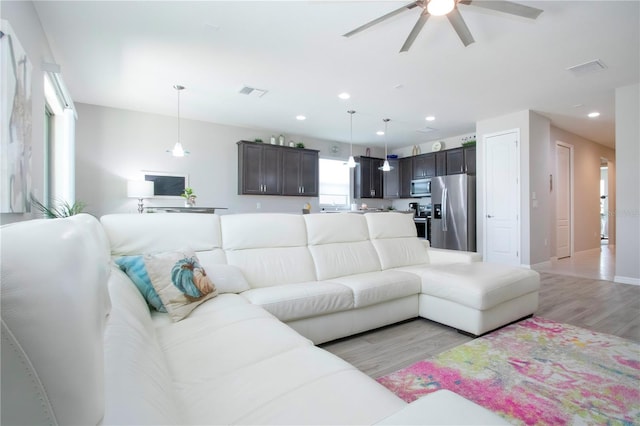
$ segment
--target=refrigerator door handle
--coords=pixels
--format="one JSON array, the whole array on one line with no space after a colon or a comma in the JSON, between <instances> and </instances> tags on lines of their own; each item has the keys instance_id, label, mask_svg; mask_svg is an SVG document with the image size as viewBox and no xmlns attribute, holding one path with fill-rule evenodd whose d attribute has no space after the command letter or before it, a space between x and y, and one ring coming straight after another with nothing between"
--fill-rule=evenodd
<instances>
[{"instance_id":1,"label":"refrigerator door handle","mask_svg":"<svg viewBox=\"0 0 640 426\"><path fill-rule=\"evenodd\" d=\"M447 206L448 190L446 187L443 189L442 202L442 229L445 233L447 230L448 213Z\"/></svg>"}]
</instances>

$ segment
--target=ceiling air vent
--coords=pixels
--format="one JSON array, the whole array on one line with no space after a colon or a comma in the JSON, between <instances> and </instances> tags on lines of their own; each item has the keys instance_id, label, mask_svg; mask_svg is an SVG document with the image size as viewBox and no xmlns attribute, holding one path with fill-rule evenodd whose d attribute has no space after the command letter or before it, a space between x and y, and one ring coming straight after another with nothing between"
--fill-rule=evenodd
<instances>
[{"instance_id":1,"label":"ceiling air vent","mask_svg":"<svg viewBox=\"0 0 640 426\"><path fill-rule=\"evenodd\" d=\"M437 130L437 129L430 127L427 126L423 128L417 130L417 132L424 133L429 133Z\"/></svg>"},{"instance_id":2,"label":"ceiling air vent","mask_svg":"<svg viewBox=\"0 0 640 426\"><path fill-rule=\"evenodd\" d=\"M606 69L608 67L600 60L594 60L588 62L567 68L567 70L574 74L577 77L585 75L591 73L601 71Z\"/></svg>"},{"instance_id":3,"label":"ceiling air vent","mask_svg":"<svg viewBox=\"0 0 640 426\"><path fill-rule=\"evenodd\" d=\"M254 88L247 86L245 86L240 89L238 93L245 95L248 95L254 97L258 97L258 98L263 96L268 92L267 90Z\"/></svg>"}]
</instances>

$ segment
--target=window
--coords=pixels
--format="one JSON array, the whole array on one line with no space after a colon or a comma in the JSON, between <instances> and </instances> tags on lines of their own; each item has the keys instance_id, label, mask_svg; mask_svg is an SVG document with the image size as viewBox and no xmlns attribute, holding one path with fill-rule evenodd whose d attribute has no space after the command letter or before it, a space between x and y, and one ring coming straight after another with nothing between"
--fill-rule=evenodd
<instances>
[{"instance_id":1,"label":"window","mask_svg":"<svg viewBox=\"0 0 640 426\"><path fill-rule=\"evenodd\" d=\"M344 160L323 159L319 159L319 204L321 207L344 208L348 208L350 201L350 168L346 166Z\"/></svg>"}]
</instances>

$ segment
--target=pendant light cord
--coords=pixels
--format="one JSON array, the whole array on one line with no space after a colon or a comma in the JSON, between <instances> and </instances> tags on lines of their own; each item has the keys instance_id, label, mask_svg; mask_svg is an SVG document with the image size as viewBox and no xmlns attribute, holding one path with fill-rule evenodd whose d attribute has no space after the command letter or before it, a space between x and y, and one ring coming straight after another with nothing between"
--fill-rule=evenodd
<instances>
[{"instance_id":1,"label":"pendant light cord","mask_svg":"<svg viewBox=\"0 0 640 426\"><path fill-rule=\"evenodd\" d=\"M353 155L353 114L357 111L353 110L348 110L350 111L346 111L350 114L350 152L351 158Z\"/></svg>"},{"instance_id":2,"label":"pendant light cord","mask_svg":"<svg viewBox=\"0 0 640 426\"><path fill-rule=\"evenodd\" d=\"M387 118L382 120L385 122L385 159L386 161L388 156L387 147L387 136L388 122L391 120Z\"/></svg>"}]
</instances>

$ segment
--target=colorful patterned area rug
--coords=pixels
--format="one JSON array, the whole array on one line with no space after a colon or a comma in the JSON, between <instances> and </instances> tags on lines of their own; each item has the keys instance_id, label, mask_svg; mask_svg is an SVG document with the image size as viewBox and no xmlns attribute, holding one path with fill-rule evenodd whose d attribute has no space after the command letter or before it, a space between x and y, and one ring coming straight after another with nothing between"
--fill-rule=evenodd
<instances>
[{"instance_id":1,"label":"colorful patterned area rug","mask_svg":"<svg viewBox=\"0 0 640 426\"><path fill-rule=\"evenodd\" d=\"M407 402L439 389L449 389L497 413L513 424L537 425L588 424L640 425L640 345L628 340L537 317L512 325L391 374L382 377L377 380Z\"/></svg>"}]
</instances>

